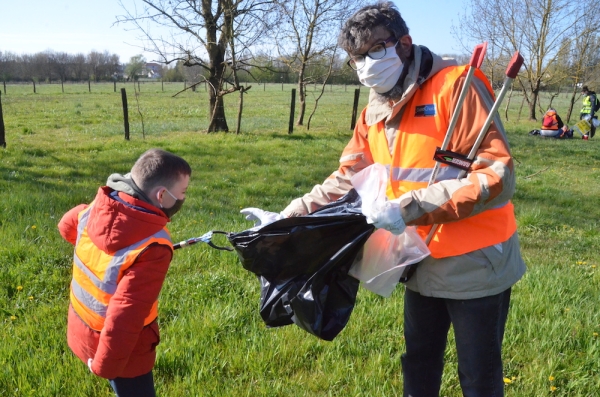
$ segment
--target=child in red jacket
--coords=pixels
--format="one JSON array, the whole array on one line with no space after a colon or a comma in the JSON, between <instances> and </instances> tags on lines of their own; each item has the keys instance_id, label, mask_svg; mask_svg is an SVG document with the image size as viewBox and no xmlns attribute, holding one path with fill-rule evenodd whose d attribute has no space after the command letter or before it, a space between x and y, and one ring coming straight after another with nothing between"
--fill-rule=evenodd
<instances>
[{"instance_id":1,"label":"child in red jacket","mask_svg":"<svg viewBox=\"0 0 600 397\"><path fill-rule=\"evenodd\" d=\"M184 159L160 149L150 149L141 155L127 175L113 174L109 176L106 186L100 187L93 203L78 205L63 216L58 227L63 238L75 246L68 318L68 346L85 363L94 374L107 379L118 397L141 396L155 396L152 372L156 356L155 349L160 340L157 319L157 300L172 258L173 246L166 225L184 202L192 169Z\"/></svg>"}]
</instances>

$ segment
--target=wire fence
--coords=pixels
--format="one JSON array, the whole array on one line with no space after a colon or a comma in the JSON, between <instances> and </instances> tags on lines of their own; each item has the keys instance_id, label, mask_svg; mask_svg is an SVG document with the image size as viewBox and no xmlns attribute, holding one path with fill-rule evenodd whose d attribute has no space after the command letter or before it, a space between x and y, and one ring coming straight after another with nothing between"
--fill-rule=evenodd
<instances>
[{"instance_id":1,"label":"wire fence","mask_svg":"<svg viewBox=\"0 0 600 397\"><path fill-rule=\"evenodd\" d=\"M127 134L121 89L125 89L128 107L127 119L132 136L167 133L173 131L195 131L202 132L208 129L210 112L208 88L203 82L192 88L189 82L140 81L136 82L99 82L36 84L35 93L32 83L16 83L6 84L6 94L2 91L2 100L7 139L10 143L10 134L41 134L49 130L64 131L66 135L74 133L98 137L117 134ZM292 100L292 90L297 89L295 84L255 83L244 95L240 132L278 133L289 132ZM310 132L329 129L349 132L358 111L367 104L368 89L363 86L359 101L355 101L357 86L327 85L318 103L318 107L310 122ZM234 92L224 96L224 105L226 118L230 133L236 130L240 99L240 92ZM321 86L307 86L306 108L303 127L297 127L295 131L305 131L317 97L321 94ZM294 125L299 115L299 101L296 97L294 109L295 114Z\"/></svg>"}]
</instances>

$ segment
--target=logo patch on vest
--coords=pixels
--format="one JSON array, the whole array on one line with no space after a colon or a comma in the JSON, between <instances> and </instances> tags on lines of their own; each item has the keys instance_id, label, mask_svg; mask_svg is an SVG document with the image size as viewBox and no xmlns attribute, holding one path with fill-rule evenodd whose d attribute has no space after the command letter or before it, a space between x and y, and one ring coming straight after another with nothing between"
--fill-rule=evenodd
<instances>
[{"instance_id":1,"label":"logo patch on vest","mask_svg":"<svg viewBox=\"0 0 600 397\"><path fill-rule=\"evenodd\" d=\"M430 104L426 105L421 105L416 107L415 110L415 117L428 117L435 116L436 114L436 108L434 104Z\"/></svg>"}]
</instances>

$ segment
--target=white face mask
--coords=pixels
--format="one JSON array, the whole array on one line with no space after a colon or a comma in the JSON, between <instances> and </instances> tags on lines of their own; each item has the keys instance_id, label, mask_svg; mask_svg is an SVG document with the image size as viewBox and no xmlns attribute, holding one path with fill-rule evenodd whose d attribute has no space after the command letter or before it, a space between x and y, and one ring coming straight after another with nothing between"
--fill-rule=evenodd
<instances>
[{"instance_id":1,"label":"white face mask","mask_svg":"<svg viewBox=\"0 0 600 397\"><path fill-rule=\"evenodd\" d=\"M388 47L385 56L379 59L372 59L369 57L365 57L364 64L357 70L357 74L361 83L366 86L371 88L378 93L384 93L390 91L396 84L402 71L402 62L395 51L395 47Z\"/></svg>"}]
</instances>

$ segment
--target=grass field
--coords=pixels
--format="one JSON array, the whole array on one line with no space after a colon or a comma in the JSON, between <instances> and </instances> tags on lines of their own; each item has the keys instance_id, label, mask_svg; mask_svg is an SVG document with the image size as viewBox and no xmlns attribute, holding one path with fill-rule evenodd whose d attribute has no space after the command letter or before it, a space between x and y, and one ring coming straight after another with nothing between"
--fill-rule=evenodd
<instances>
[{"instance_id":1,"label":"grass field","mask_svg":"<svg viewBox=\"0 0 600 397\"><path fill-rule=\"evenodd\" d=\"M212 230L239 231L250 226L238 212L249 205L278 212L337 168L339 154L351 135L350 126L354 87L328 87L309 131L298 126L292 135L287 134L291 85L255 85L244 100L245 108L241 134L205 134L208 104L203 88L171 96L183 88L182 84L142 84L138 103L146 125L143 139L132 83L127 86L130 110L131 140L124 141L120 90L121 86L90 84L68 86L38 85L34 95L30 85L8 86L2 95L7 147L0 150L0 376L0 396L112 396L108 383L94 376L68 349L65 336L72 249L59 235L55 225L70 207L90 201L111 172L127 172L137 157L149 147L162 147L188 159L194 171L186 203L169 228L176 242ZM333 342L322 341L293 326L267 330L258 315L259 281L241 267L235 254L215 250L205 245L197 245L177 252L161 295L160 318L162 336L155 373L158 394L165 396L400 396L402 388L400 357L404 349L402 333L402 287L386 299L361 289L349 324ZM536 124L517 117L518 98L513 100L506 126L516 164L517 188L514 200L523 254L529 271L515 287L503 348L507 396L597 396L600 389L600 225L600 139L559 141L526 135ZM441 395L461 396L451 335ZM226 97L229 128L234 130L238 96ZM553 101L561 116L566 110L567 98ZM363 88L361 108L367 99Z\"/></svg>"}]
</instances>

